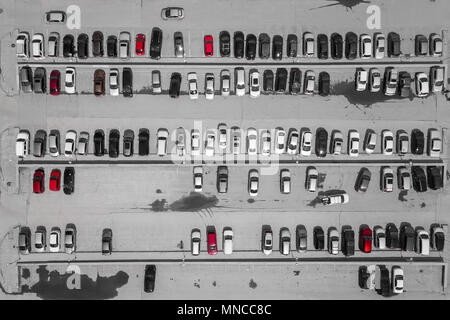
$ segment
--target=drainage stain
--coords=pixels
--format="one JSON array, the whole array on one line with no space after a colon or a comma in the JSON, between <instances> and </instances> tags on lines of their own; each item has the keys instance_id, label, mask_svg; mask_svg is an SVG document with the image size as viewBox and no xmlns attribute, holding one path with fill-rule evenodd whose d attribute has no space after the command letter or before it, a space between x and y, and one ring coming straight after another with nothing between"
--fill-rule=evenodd
<instances>
[{"instance_id":1,"label":"drainage stain","mask_svg":"<svg viewBox=\"0 0 450 320\"><path fill-rule=\"evenodd\" d=\"M73 299L96 300L110 299L117 297L118 293L117 289L127 284L129 278L128 274L122 271L117 272L115 275L108 277L102 277L97 274L95 281L84 274L80 275L80 285L81 289L68 289L67 285L67 281L70 276L73 276L73 273L69 273L61 274L56 270L49 272L46 265L41 265L36 271L39 276L39 281L30 288L28 285L22 286L22 293L35 293L40 299L56 299L60 300Z\"/></svg>"},{"instance_id":2,"label":"drainage stain","mask_svg":"<svg viewBox=\"0 0 450 320\"><path fill-rule=\"evenodd\" d=\"M294 270L293 272L295 276L298 276L300 273L300 271L298 270Z\"/></svg>"},{"instance_id":3,"label":"drainage stain","mask_svg":"<svg viewBox=\"0 0 450 320\"><path fill-rule=\"evenodd\" d=\"M215 195L208 197L203 194L195 192L191 192L188 196L183 197L180 199L174 202L169 206L170 210L175 211L193 211L193 212L212 208L217 206L218 199Z\"/></svg>"},{"instance_id":4,"label":"drainage stain","mask_svg":"<svg viewBox=\"0 0 450 320\"><path fill-rule=\"evenodd\" d=\"M158 194L162 193L162 190L161 189L157 189L156 192Z\"/></svg>"},{"instance_id":5,"label":"drainage stain","mask_svg":"<svg viewBox=\"0 0 450 320\"><path fill-rule=\"evenodd\" d=\"M423 201L420 205L421 208L425 208L426 206L426 205Z\"/></svg>"},{"instance_id":6,"label":"drainage stain","mask_svg":"<svg viewBox=\"0 0 450 320\"><path fill-rule=\"evenodd\" d=\"M212 284L215 288L216 286L216 281L213 281Z\"/></svg>"},{"instance_id":7,"label":"drainage stain","mask_svg":"<svg viewBox=\"0 0 450 320\"><path fill-rule=\"evenodd\" d=\"M249 203L254 203L255 201L255 199L250 198L246 201Z\"/></svg>"},{"instance_id":8,"label":"drainage stain","mask_svg":"<svg viewBox=\"0 0 450 320\"><path fill-rule=\"evenodd\" d=\"M257 283L253 281L255 280L251 279L250 278L249 286L250 288L255 289L257 287Z\"/></svg>"},{"instance_id":9,"label":"drainage stain","mask_svg":"<svg viewBox=\"0 0 450 320\"><path fill-rule=\"evenodd\" d=\"M403 190L399 193L398 200L399 200L403 202L407 202L408 200L407 201L406 197L408 193L408 191L407 190Z\"/></svg>"}]
</instances>

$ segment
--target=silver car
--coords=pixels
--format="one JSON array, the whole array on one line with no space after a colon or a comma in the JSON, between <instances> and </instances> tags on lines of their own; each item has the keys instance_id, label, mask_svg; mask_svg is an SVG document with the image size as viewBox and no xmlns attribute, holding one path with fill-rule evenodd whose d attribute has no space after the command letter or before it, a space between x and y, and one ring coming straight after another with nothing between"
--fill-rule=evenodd
<instances>
[{"instance_id":1,"label":"silver car","mask_svg":"<svg viewBox=\"0 0 450 320\"><path fill-rule=\"evenodd\" d=\"M174 42L175 56L178 57L184 57L184 51L183 34L180 32L175 32L174 35Z\"/></svg>"},{"instance_id":2,"label":"silver car","mask_svg":"<svg viewBox=\"0 0 450 320\"><path fill-rule=\"evenodd\" d=\"M89 135L89 133L84 131L80 133L78 141L77 153L80 155L87 155L88 151Z\"/></svg>"},{"instance_id":3,"label":"silver car","mask_svg":"<svg viewBox=\"0 0 450 320\"><path fill-rule=\"evenodd\" d=\"M119 57L122 59L127 59L130 55L130 51L129 49L130 45L131 37L129 32L121 32L119 36Z\"/></svg>"},{"instance_id":4,"label":"silver car","mask_svg":"<svg viewBox=\"0 0 450 320\"><path fill-rule=\"evenodd\" d=\"M230 94L230 87L231 79L229 70L222 70L221 73L221 95L224 96L229 96Z\"/></svg>"},{"instance_id":5,"label":"silver car","mask_svg":"<svg viewBox=\"0 0 450 320\"><path fill-rule=\"evenodd\" d=\"M66 227L64 240L65 250L66 253L70 254L76 251L76 230L74 225L72 224L68 224Z\"/></svg>"}]
</instances>

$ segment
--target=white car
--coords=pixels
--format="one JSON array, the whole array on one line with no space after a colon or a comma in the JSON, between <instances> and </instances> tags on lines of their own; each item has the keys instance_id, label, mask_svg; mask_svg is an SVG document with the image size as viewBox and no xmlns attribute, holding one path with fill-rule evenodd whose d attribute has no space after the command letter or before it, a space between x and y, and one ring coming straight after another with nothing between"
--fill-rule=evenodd
<instances>
[{"instance_id":1,"label":"white car","mask_svg":"<svg viewBox=\"0 0 450 320\"><path fill-rule=\"evenodd\" d=\"M369 87L371 92L379 92L381 88L381 75L380 71L376 68L371 68L369 72Z\"/></svg>"},{"instance_id":2,"label":"white car","mask_svg":"<svg viewBox=\"0 0 450 320\"><path fill-rule=\"evenodd\" d=\"M364 150L367 154L371 154L375 151L377 140L377 135L373 130L369 130L371 131L368 131L364 145Z\"/></svg>"},{"instance_id":3,"label":"white car","mask_svg":"<svg viewBox=\"0 0 450 320\"><path fill-rule=\"evenodd\" d=\"M191 155L195 156L199 156L201 152L201 140L200 133L198 129L193 129L191 132Z\"/></svg>"},{"instance_id":4,"label":"white car","mask_svg":"<svg viewBox=\"0 0 450 320\"><path fill-rule=\"evenodd\" d=\"M269 156L271 152L271 136L270 131L266 130L262 132L261 137L261 154L264 156Z\"/></svg>"},{"instance_id":5,"label":"white car","mask_svg":"<svg viewBox=\"0 0 450 320\"><path fill-rule=\"evenodd\" d=\"M314 94L315 80L315 75L314 71L309 70L305 73L304 88L304 94L308 95L312 95Z\"/></svg>"},{"instance_id":6,"label":"white car","mask_svg":"<svg viewBox=\"0 0 450 320\"><path fill-rule=\"evenodd\" d=\"M53 227L50 234L49 239L49 251L52 252L58 252L60 251L61 243L61 232L59 228L55 227Z\"/></svg>"},{"instance_id":7,"label":"white car","mask_svg":"<svg viewBox=\"0 0 450 320\"><path fill-rule=\"evenodd\" d=\"M185 154L186 147L185 143L186 139L186 133L184 128L180 127L179 127L176 132L176 147L178 156L183 157Z\"/></svg>"},{"instance_id":8,"label":"white car","mask_svg":"<svg viewBox=\"0 0 450 320\"><path fill-rule=\"evenodd\" d=\"M197 230L193 230L191 234L191 251L192 255L196 255L195 256L200 254L200 250L201 236L200 231Z\"/></svg>"},{"instance_id":9,"label":"white car","mask_svg":"<svg viewBox=\"0 0 450 320\"><path fill-rule=\"evenodd\" d=\"M430 37L430 55L435 56L441 56L443 51L443 42L440 36L436 34L432 34Z\"/></svg>"},{"instance_id":10,"label":"white car","mask_svg":"<svg viewBox=\"0 0 450 320\"><path fill-rule=\"evenodd\" d=\"M314 36L313 34L309 32L305 32L303 36L303 55L307 57L313 57L314 55Z\"/></svg>"},{"instance_id":11,"label":"white car","mask_svg":"<svg viewBox=\"0 0 450 320\"><path fill-rule=\"evenodd\" d=\"M275 154L281 154L285 152L286 146L286 132L281 128L277 128L275 132L274 144L274 148Z\"/></svg>"},{"instance_id":12,"label":"white car","mask_svg":"<svg viewBox=\"0 0 450 320\"><path fill-rule=\"evenodd\" d=\"M30 153L30 135L28 131L24 130L20 130L17 136L16 143L16 156L19 157L25 157L29 155Z\"/></svg>"},{"instance_id":13,"label":"white car","mask_svg":"<svg viewBox=\"0 0 450 320\"><path fill-rule=\"evenodd\" d=\"M378 226L374 228L373 233L374 242L374 246L379 249L386 249L386 234L385 229L379 226Z\"/></svg>"},{"instance_id":14,"label":"white car","mask_svg":"<svg viewBox=\"0 0 450 320\"><path fill-rule=\"evenodd\" d=\"M330 230L328 234L328 250L330 254L337 255L339 251L339 235L338 231L334 228Z\"/></svg>"},{"instance_id":15,"label":"white car","mask_svg":"<svg viewBox=\"0 0 450 320\"><path fill-rule=\"evenodd\" d=\"M48 40L48 50L47 55L50 57L58 57L59 53L59 40L60 38L59 33L55 32L51 32L49 35Z\"/></svg>"},{"instance_id":16,"label":"white car","mask_svg":"<svg viewBox=\"0 0 450 320\"><path fill-rule=\"evenodd\" d=\"M70 157L72 157L75 151L75 146L76 142L77 134L75 131L71 130L68 130L65 137L65 145L64 150L65 156Z\"/></svg>"},{"instance_id":17,"label":"white car","mask_svg":"<svg viewBox=\"0 0 450 320\"><path fill-rule=\"evenodd\" d=\"M249 171L248 180L248 192L250 196L257 196L259 187L259 174L258 170L254 169L253 169Z\"/></svg>"},{"instance_id":18,"label":"white car","mask_svg":"<svg viewBox=\"0 0 450 320\"><path fill-rule=\"evenodd\" d=\"M416 253L423 255L429 255L430 242L429 233L426 231L422 229L423 230L417 230L416 233L416 244L415 249L416 247Z\"/></svg>"},{"instance_id":19,"label":"white car","mask_svg":"<svg viewBox=\"0 0 450 320\"><path fill-rule=\"evenodd\" d=\"M378 33L374 35L374 56L376 59L380 59L384 58L385 54L385 50L386 42L384 34Z\"/></svg>"},{"instance_id":20,"label":"white car","mask_svg":"<svg viewBox=\"0 0 450 320\"><path fill-rule=\"evenodd\" d=\"M384 86L384 94L387 96L393 96L395 95L397 91L398 75L398 71L394 68L390 67L389 69L388 67L385 73Z\"/></svg>"},{"instance_id":21,"label":"white car","mask_svg":"<svg viewBox=\"0 0 450 320\"><path fill-rule=\"evenodd\" d=\"M44 59L44 36L41 34L34 34L32 38L32 54L33 58L38 59Z\"/></svg>"},{"instance_id":22,"label":"white car","mask_svg":"<svg viewBox=\"0 0 450 320\"><path fill-rule=\"evenodd\" d=\"M88 154L89 138L89 133L84 131L80 133L78 141L77 152L80 155L86 155Z\"/></svg>"},{"instance_id":23,"label":"white car","mask_svg":"<svg viewBox=\"0 0 450 320\"><path fill-rule=\"evenodd\" d=\"M231 132L232 146L232 150L233 154L237 155L240 154L241 150L241 132L239 128L238 127L234 127Z\"/></svg>"},{"instance_id":24,"label":"white car","mask_svg":"<svg viewBox=\"0 0 450 320\"><path fill-rule=\"evenodd\" d=\"M299 142L299 134L297 130L295 129L294 129L290 131L288 138L287 149L287 153L293 155L297 153L297 150Z\"/></svg>"},{"instance_id":25,"label":"white car","mask_svg":"<svg viewBox=\"0 0 450 320\"><path fill-rule=\"evenodd\" d=\"M393 154L394 146L394 136L391 130L383 130L382 133L382 153L385 155L391 155Z\"/></svg>"},{"instance_id":26,"label":"white car","mask_svg":"<svg viewBox=\"0 0 450 320\"><path fill-rule=\"evenodd\" d=\"M16 43L16 56L19 58L28 58L29 54L29 34L26 32L21 32L17 34Z\"/></svg>"},{"instance_id":27,"label":"white car","mask_svg":"<svg viewBox=\"0 0 450 320\"><path fill-rule=\"evenodd\" d=\"M189 72L187 76L188 80L188 90L190 99L198 99L199 94L198 93L197 79L197 75L195 72L191 72L190 74Z\"/></svg>"},{"instance_id":28,"label":"white car","mask_svg":"<svg viewBox=\"0 0 450 320\"><path fill-rule=\"evenodd\" d=\"M224 96L228 96L230 95L231 81L231 75L229 71L230 70L222 70L221 73L221 95Z\"/></svg>"},{"instance_id":29,"label":"white car","mask_svg":"<svg viewBox=\"0 0 450 320\"><path fill-rule=\"evenodd\" d=\"M243 68L236 68L235 71L235 90L236 96L244 96L245 94L245 72Z\"/></svg>"},{"instance_id":30,"label":"white car","mask_svg":"<svg viewBox=\"0 0 450 320\"><path fill-rule=\"evenodd\" d=\"M409 136L407 132L403 130L398 130L397 133L397 141L396 145L397 149L397 153L400 155L404 155L408 153L409 147Z\"/></svg>"},{"instance_id":31,"label":"white car","mask_svg":"<svg viewBox=\"0 0 450 320\"><path fill-rule=\"evenodd\" d=\"M214 74L210 73L207 73L205 76L205 96L207 100L211 100L214 99Z\"/></svg>"},{"instance_id":32,"label":"white car","mask_svg":"<svg viewBox=\"0 0 450 320\"><path fill-rule=\"evenodd\" d=\"M362 34L360 37L360 57L363 59L367 59L371 57L372 55L372 40L370 36L366 34Z\"/></svg>"},{"instance_id":33,"label":"white car","mask_svg":"<svg viewBox=\"0 0 450 320\"><path fill-rule=\"evenodd\" d=\"M431 157L439 157L442 150L442 141L438 130L434 128L430 129L429 128L428 137L428 143L427 147L428 155Z\"/></svg>"},{"instance_id":34,"label":"white car","mask_svg":"<svg viewBox=\"0 0 450 320\"><path fill-rule=\"evenodd\" d=\"M255 98L259 96L260 96L260 86L259 73L258 71L254 71L250 73L250 84L249 82L250 90L250 97Z\"/></svg>"},{"instance_id":35,"label":"white car","mask_svg":"<svg viewBox=\"0 0 450 320\"><path fill-rule=\"evenodd\" d=\"M109 83L109 87L110 95L113 96L118 96L119 94L119 73L118 69L112 69L110 70Z\"/></svg>"},{"instance_id":36,"label":"white car","mask_svg":"<svg viewBox=\"0 0 450 320\"><path fill-rule=\"evenodd\" d=\"M406 168L407 167L399 167L397 173L398 188L401 190L410 190L411 188L411 176L409 172Z\"/></svg>"},{"instance_id":37,"label":"white car","mask_svg":"<svg viewBox=\"0 0 450 320\"><path fill-rule=\"evenodd\" d=\"M287 228L283 228L281 231L280 236L280 253L284 255L288 255L290 252L290 248L291 236L290 232Z\"/></svg>"},{"instance_id":38,"label":"white car","mask_svg":"<svg viewBox=\"0 0 450 320\"><path fill-rule=\"evenodd\" d=\"M161 18L164 20L179 20L184 18L184 9L179 7L166 7L168 8L163 8L161 12Z\"/></svg>"},{"instance_id":39,"label":"white car","mask_svg":"<svg viewBox=\"0 0 450 320\"><path fill-rule=\"evenodd\" d=\"M224 124L219 124L218 129L219 139L218 137L219 148L222 149L226 149L227 147L227 142L228 138L227 133L227 126Z\"/></svg>"},{"instance_id":40,"label":"white car","mask_svg":"<svg viewBox=\"0 0 450 320\"><path fill-rule=\"evenodd\" d=\"M338 130L334 130L332 133L331 143L330 145L331 149L331 153L334 155L340 155L342 151L343 145L343 134Z\"/></svg>"},{"instance_id":41,"label":"white car","mask_svg":"<svg viewBox=\"0 0 450 320\"><path fill-rule=\"evenodd\" d=\"M269 255L272 253L273 245L273 235L272 231L265 231L264 234L264 236L262 248L263 252L265 255Z\"/></svg>"},{"instance_id":42,"label":"white car","mask_svg":"<svg viewBox=\"0 0 450 320\"><path fill-rule=\"evenodd\" d=\"M76 81L75 80L75 68L71 67L67 67L65 73L65 87L64 89L67 94L74 94L75 92L75 85Z\"/></svg>"},{"instance_id":43,"label":"white car","mask_svg":"<svg viewBox=\"0 0 450 320\"><path fill-rule=\"evenodd\" d=\"M207 134L206 132L205 151L205 155L208 156L214 156L215 146L215 134L212 130L208 130Z\"/></svg>"},{"instance_id":44,"label":"white car","mask_svg":"<svg viewBox=\"0 0 450 320\"><path fill-rule=\"evenodd\" d=\"M124 59L125 59L129 58L130 54L130 44L131 38L130 33L126 32L121 32L119 36L119 58Z\"/></svg>"},{"instance_id":45,"label":"white car","mask_svg":"<svg viewBox=\"0 0 450 320\"><path fill-rule=\"evenodd\" d=\"M228 228L223 231L223 250L224 254L231 254L233 250L233 231L229 228Z\"/></svg>"},{"instance_id":46,"label":"white car","mask_svg":"<svg viewBox=\"0 0 450 320\"><path fill-rule=\"evenodd\" d=\"M199 166L195 166L193 169L194 181L194 191L197 192L202 192L203 180L203 167Z\"/></svg>"},{"instance_id":47,"label":"white car","mask_svg":"<svg viewBox=\"0 0 450 320\"><path fill-rule=\"evenodd\" d=\"M415 74L415 87L416 95L419 97L427 97L430 91L429 88L429 82L428 77L424 72L420 72Z\"/></svg>"},{"instance_id":48,"label":"white car","mask_svg":"<svg viewBox=\"0 0 450 320\"><path fill-rule=\"evenodd\" d=\"M46 234L45 230L40 229L35 231L35 251L38 252L45 252L47 246L46 243Z\"/></svg>"},{"instance_id":49,"label":"white car","mask_svg":"<svg viewBox=\"0 0 450 320\"><path fill-rule=\"evenodd\" d=\"M309 129L302 131L301 142L300 151L301 155L306 156L310 156L312 151L312 137L313 137L312 133Z\"/></svg>"},{"instance_id":50,"label":"white car","mask_svg":"<svg viewBox=\"0 0 450 320\"><path fill-rule=\"evenodd\" d=\"M167 153L167 146L169 134L168 130L163 128L159 128L157 132L157 152L158 156L165 156Z\"/></svg>"},{"instance_id":51,"label":"white car","mask_svg":"<svg viewBox=\"0 0 450 320\"><path fill-rule=\"evenodd\" d=\"M280 170L280 190L282 194L289 194L291 191L291 174L289 170L287 169L282 169L284 170Z\"/></svg>"},{"instance_id":52,"label":"white car","mask_svg":"<svg viewBox=\"0 0 450 320\"><path fill-rule=\"evenodd\" d=\"M444 67L437 66L433 66L431 69L430 74L430 81L431 91L434 92L442 92L444 85Z\"/></svg>"},{"instance_id":53,"label":"white car","mask_svg":"<svg viewBox=\"0 0 450 320\"><path fill-rule=\"evenodd\" d=\"M345 204L349 202L349 197L347 193L345 192L341 192L343 193L332 194L334 195L323 196L321 199L322 204L327 205L341 204Z\"/></svg>"},{"instance_id":54,"label":"white car","mask_svg":"<svg viewBox=\"0 0 450 320\"><path fill-rule=\"evenodd\" d=\"M393 191L394 179L394 173L392 168L388 167L383 167L381 171L381 191L386 192L391 192Z\"/></svg>"},{"instance_id":55,"label":"white car","mask_svg":"<svg viewBox=\"0 0 450 320\"><path fill-rule=\"evenodd\" d=\"M348 153L350 156L351 157L357 157L359 154L359 146L360 136L358 132L354 130L353 130L349 132L348 145Z\"/></svg>"},{"instance_id":56,"label":"white car","mask_svg":"<svg viewBox=\"0 0 450 320\"><path fill-rule=\"evenodd\" d=\"M365 91L367 87L368 73L367 71L363 69L358 69L355 76L355 87L357 91Z\"/></svg>"},{"instance_id":57,"label":"white car","mask_svg":"<svg viewBox=\"0 0 450 320\"><path fill-rule=\"evenodd\" d=\"M60 151L60 135L58 130L51 130L48 138L49 144L49 152L52 157L58 157L60 154L59 149Z\"/></svg>"},{"instance_id":58,"label":"white car","mask_svg":"<svg viewBox=\"0 0 450 320\"><path fill-rule=\"evenodd\" d=\"M256 129L252 128L249 128L247 131L247 137L248 155L256 155L257 153L257 133Z\"/></svg>"},{"instance_id":59,"label":"white car","mask_svg":"<svg viewBox=\"0 0 450 320\"><path fill-rule=\"evenodd\" d=\"M404 273L402 268L398 266L393 266L392 269L391 273L392 273L391 277L391 281L392 291L395 294L399 294L403 292L404 288Z\"/></svg>"},{"instance_id":60,"label":"white car","mask_svg":"<svg viewBox=\"0 0 450 320\"><path fill-rule=\"evenodd\" d=\"M318 170L314 167L309 167L307 171L306 178L306 184L305 182L306 190L309 192L315 192L317 188L318 176Z\"/></svg>"}]
</instances>

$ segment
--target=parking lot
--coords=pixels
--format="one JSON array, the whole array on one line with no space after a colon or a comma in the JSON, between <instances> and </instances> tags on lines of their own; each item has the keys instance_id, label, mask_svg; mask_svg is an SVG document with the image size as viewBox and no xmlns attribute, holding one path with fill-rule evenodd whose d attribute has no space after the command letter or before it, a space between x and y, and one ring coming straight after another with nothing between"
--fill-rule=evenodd
<instances>
[{"instance_id":1,"label":"parking lot","mask_svg":"<svg viewBox=\"0 0 450 320\"><path fill-rule=\"evenodd\" d=\"M185 19L177 21L163 21L160 16L161 9L170 5L164 1L117 1L107 7L97 1L75 1L81 9L81 28L70 30L63 24L49 25L43 22L44 12L66 9L73 1L5 1L0 18L0 112L0 237L18 226L28 226L34 234L37 226L64 228L70 222L77 227L77 248L74 254L33 252L28 255L12 254L3 245L17 246L17 232L0 243L0 270L10 260L20 277L0 277L2 287L22 291L19 295L0 295L6 299L52 299L60 297L98 299L193 299L249 299L378 299L382 296L358 286L358 266L372 264L401 265L405 274L405 292L394 299L446 299L446 264L450 253L447 232L444 251L430 250L429 256L393 249L373 249L371 253L360 252L358 245L360 225L366 224L371 228L394 222L397 227L406 222L429 231L432 224L449 224L448 155L450 104L441 92L425 97L387 97L383 93L355 92L356 68L378 68L382 75L388 66L414 75L418 72L429 73L432 66L445 66L445 87L449 53L446 21L450 12L450 6L443 2L424 2L417 0L388 1L376 0L346 8L344 1L280 1L275 8L270 1L245 2L195 1L184 5ZM298 35L300 45L303 32L332 34L352 31L357 34L395 31L401 35L401 56L397 58L341 60L304 57L299 49L297 57L289 58L284 45L282 61L257 59L253 60L220 57L218 37L222 30L261 34ZM105 57L24 59L16 58L14 45L18 32L43 33L46 40L50 32L75 35L88 33L91 56L91 35L99 29L106 36L126 31L131 33L131 57L125 60ZM273 141L276 128L287 130L310 128L315 143L317 129L321 127L328 131L327 157L275 154L272 140L270 157L247 155L246 130L256 128L259 140L262 132L269 129ZM246 83L251 69L268 70L299 68L302 73L302 88L306 70L312 70L316 73L315 95L269 94L263 91L257 99L250 98L248 82L245 97L235 96L234 68L245 68ZM86 131L91 136L86 155L51 157L47 148L45 157L28 156L20 160L15 154L17 132L28 129L32 140L37 130L51 131L60 130L62 144L67 130ZM192 128L200 130L202 147L208 130L216 130L220 124L241 129L241 155L231 156L231 143L223 150L215 143L214 156L191 157L190 139L186 141L186 157L176 157L176 128L184 128L189 139ZM398 190L396 169L404 165L409 171L413 165L443 167L443 189L422 192ZM351 226L355 233L355 257L346 260L341 251L335 256L313 247L313 229L320 225L325 232L331 227ZM23 66L44 67L48 76L53 69L62 72L61 95L25 93L20 90L18 72ZM405 130L409 136L414 128L425 133L425 150L424 154L384 155L381 148L382 130ZM442 57L415 57L414 35L436 33L443 38L444 50ZM109 70L119 69L121 85L123 67L132 68L134 97L109 96ZM70 166L75 168L75 192L70 195L49 190L49 176L52 169L63 170ZM110 147L108 137L113 128L120 131L119 157L95 157L93 138L96 129L104 130L106 152ZM68 261L80 261L83 289L73 296L64 286ZM163 29L161 60L150 59L148 50L152 27ZM443 147L438 158L427 155L427 130L435 127L442 138ZM150 263L157 265L156 291L150 295L143 292L144 265ZM349 203L332 206L321 205L319 197L335 190L344 191L349 195ZM394 192L381 192L380 169L389 165L394 171ZM355 191L355 183L359 170L364 167L371 171L372 177L366 194ZM97 68L106 72L105 97L94 97L93 76ZM76 68L76 95L63 92L65 67ZM358 131L361 138L359 157L349 157L347 138L350 130ZM138 131L146 127L150 132L149 156L138 156ZM342 155L329 154L331 133L338 129L344 134ZM105 227L113 230L113 252L109 257L101 254L102 231ZM295 232L298 224L306 225L308 251L296 252ZM381 29L371 30L366 24L370 4L381 9ZM362 151L366 129L372 129L378 134L377 147L372 155ZM228 193L219 193L217 189L217 168L220 164L228 166ZM273 253L268 257L261 252L262 232L268 225L273 232ZM157 156L157 132L161 127L170 131L166 156ZM180 96L175 100L168 96L170 77L175 71L182 75ZM308 192L305 187L306 170L314 166L319 172L317 192ZM330 73L330 96L319 96L317 77L322 70ZM219 252L215 257L207 254L206 230L215 227ZM279 252L281 227L291 231L291 253L286 257ZM173 35L177 31L184 32L185 58L174 58ZM134 131L134 156L123 156L123 134L128 128ZM220 72L225 69L231 72L231 96L220 96ZM197 100L189 100L187 75L196 71L200 96ZM33 173L40 168L45 172L45 192L40 194L33 193ZM232 256L223 254L223 229L230 226L234 232ZM252 168L260 172L258 196L249 196L248 177ZM205 73L213 73L215 78L215 100L205 100ZM146 54L141 58L134 53L134 36L139 33L146 34ZM201 233L200 256L191 256L191 231L198 228ZM203 192L194 192L193 166L203 166ZM280 172L287 168L291 175L291 193L280 193ZM204 57L204 35L214 36L214 57ZM151 73L160 70L163 93L152 92ZM42 285L50 271L50 284Z\"/></svg>"}]
</instances>

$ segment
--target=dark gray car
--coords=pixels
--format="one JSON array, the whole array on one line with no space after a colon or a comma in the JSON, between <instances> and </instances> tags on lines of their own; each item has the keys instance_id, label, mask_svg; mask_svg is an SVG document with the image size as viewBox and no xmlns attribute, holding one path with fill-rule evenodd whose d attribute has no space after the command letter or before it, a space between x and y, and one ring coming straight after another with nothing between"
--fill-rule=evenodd
<instances>
[{"instance_id":1,"label":"dark gray car","mask_svg":"<svg viewBox=\"0 0 450 320\"><path fill-rule=\"evenodd\" d=\"M110 255L112 251L112 230L108 228L107 228L103 230L102 235L102 254L105 255Z\"/></svg>"},{"instance_id":2,"label":"dark gray car","mask_svg":"<svg viewBox=\"0 0 450 320\"><path fill-rule=\"evenodd\" d=\"M288 57L296 57L297 55L298 40L297 35L293 34L289 34L287 37L287 51L286 53Z\"/></svg>"},{"instance_id":3,"label":"dark gray car","mask_svg":"<svg viewBox=\"0 0 450 320\"><path fill-rule=\"evenodd\" d=\"M307 231L304 225L298 225L296 229L296 243L297 251L300 252L305 252L307 249Z\"/></svg>"},{"instance_id":4,"label":"dark gray car","mask_svg":"<svg viewBox=\"0 0 450 320\"><path fill-rule=\"evenodd\" d=\"M45 93L46 91L46 72L45 68L39 67L38 69L37 67L34 73L33 84L34 92L37 93Z\"/></svg>"},{"instance_id":5,"label":"dark gray car","mask_svg":"<svg viewBox=\"0 0 450 320\"><path fill-rule=\"evenodd\" d=\"M183 34L180 32L175 32L174 35L174 44L175 56L178 57L184 57L184 51Z\"/></svg>"},{"instance_id":6,"label":"dark gray car","mask_svg":"<svg viewBox=\"0 0 450 320\"><path fill-rule=\"evenodd\" d=\"M268 34L266 33L261 33L259 36L259 57L262 59L268 59L270 56L270 38Z\"/></svg>"},{"instance_id":7,"label":"dark gray car","mask_svg":"<svg viewBox=\"0 0 450 320\"><path fill-rule=\"evenodd\" d=\"M26 66L20 69L20 73L19 75L22 92L27 93L31 93L33 89L33 84L32 71L30 67Z\"/></svg>"},{"instance_id":8,"label":"dark gray car","mask_svg":"<svg viewBox=\"0 0 450 320\"><path fill-rule=\"evenodd\" d=\"M129 129L126 129L123 136L123 152L124 156L129 157L133 155L134 149L133 147L134 143L134 134L133 130Z\"/></svg>"},{"instance_id":9,"label":"dark gray car","mask_svg":"<svg viewBox=\"0 0 450 320\"><path fill-rule=\"evenodd\" d=\"M366 168L362 168L359 173L355 184L355 190L358 192L365 193L367 190L368 189L371 178L371 172Z\"/></svg>"},{"instance_id":10,"label":"dark gray car","mask_svg":"<svg viewBox=\"0 0 450 320\"><path fill-rule=\"evenodd\" d=\"M42 157L45 155L46 145L46 139L47 135L46 131L42 130L38 130L35 135L34 139L33 148L33 152L35 157Z\"/></svg>"}]
</instances>

